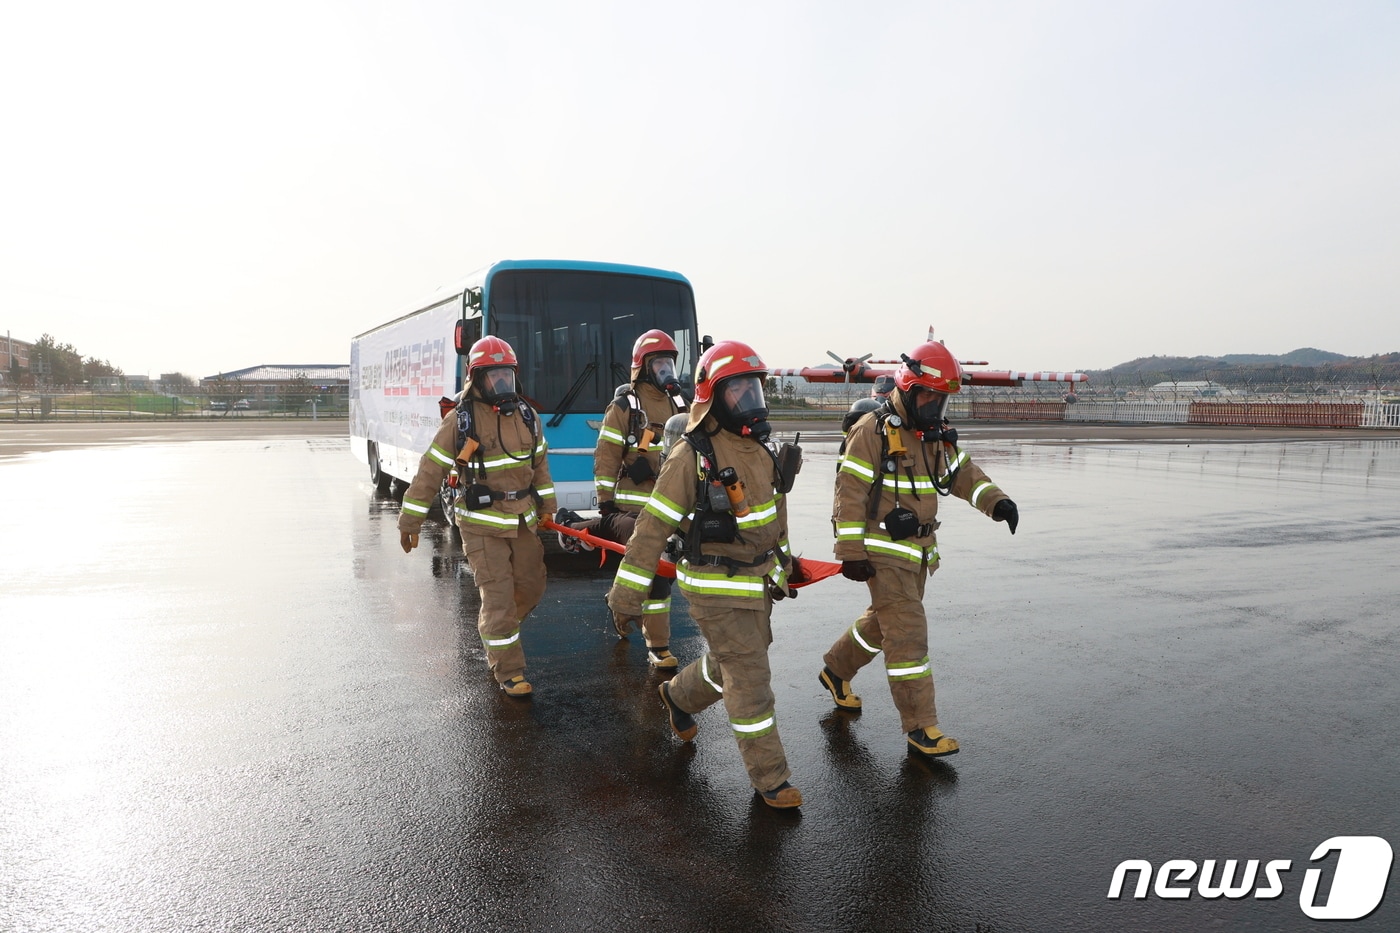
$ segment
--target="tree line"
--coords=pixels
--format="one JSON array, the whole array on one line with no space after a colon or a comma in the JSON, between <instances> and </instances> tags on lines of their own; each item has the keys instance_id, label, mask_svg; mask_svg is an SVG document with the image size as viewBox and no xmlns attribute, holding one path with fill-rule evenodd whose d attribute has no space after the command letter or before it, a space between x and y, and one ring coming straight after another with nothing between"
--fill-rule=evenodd
<instances>
[{"instance_id":1,"label":"tree line","mask_svg":"<svg viewBox=\"0 0 1400 933\"><path fill-rule=\"evenodd\" d=\"M55 385L78 385L98 377L124 375L124 371L107 360L100 360L93 356L84 357L71 343L60 343L51 335L45 333L32 347L30 353L30 373L33 380L42 384ZM22 377L16 361L11 359L11 376L17 383Z\"/></svg>"}]
</instances>

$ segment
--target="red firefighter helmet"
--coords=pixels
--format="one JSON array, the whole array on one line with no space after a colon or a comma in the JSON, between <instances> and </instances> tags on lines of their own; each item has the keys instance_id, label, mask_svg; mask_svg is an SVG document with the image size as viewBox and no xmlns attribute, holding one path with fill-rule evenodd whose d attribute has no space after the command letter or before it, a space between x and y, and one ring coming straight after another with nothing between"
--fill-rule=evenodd
<instances>
[{"instance_id":1,"label":"red firefighter helmet","mask_svg":"<svg viewBox=\"0 0 1400 933\"><path fill-rule=\"evenodd\" d=\"M729 377L747 374L759 374L766 377L769 369L762 359L747 343L727 339L716 344L702 354L697 364L695 384L695 404L709 403L712 399L715 385Z\"/></svg>"},{"instance_id":2,"label":"red firefighter helmet","mask_svg":"<svg viewBox=\"0 0 1400 933\"><path fill-rule=\"evenodd\" d=\"M517 393L516 378L517 359L514 350L507 342L496 336L486 336L473 343L468 355L468 379L482 398L493 404L501 404L515 398Z\"/></svg>"},{"instance_id":3,"label":"red firefighter helmet","mask_svg":"<svg viewBox=\"0 0 1400 933\"><path fill-rule=\"evenodd\" d=\"M518 362L513 348L504 340L495 336L486 336L476 341L470 349L468 356L468 375L477 368L499 366L517 366Z\"/></svg>"},{"instance_id":4,"label":"red firefighter helmet","mask_svg":"<svg viewBox=\"0 0 1400 933\"><path fill-rule=\"evenodd\" d=\"M895 373L895 385L901 391L908 392L916 385L948 394L960 391L962 373L958 362L941 342L931 341L923 344L910 353L903 356L904 362Z\"/></svg>"},{"instance_id":5,"label":"red firefighter helmet","mask_svg":"<svg viewBox=\"0 0 1400 933\"><path fill-rule=\"evenodd\" d=\"M639 336L633 346L632 353L631 367L634 372L641 368L646 356L657 353L670 353L673 357L678 356L678 349L673 339L664 331L657 329L652 329Z\"/></svg>"}]
</instances>

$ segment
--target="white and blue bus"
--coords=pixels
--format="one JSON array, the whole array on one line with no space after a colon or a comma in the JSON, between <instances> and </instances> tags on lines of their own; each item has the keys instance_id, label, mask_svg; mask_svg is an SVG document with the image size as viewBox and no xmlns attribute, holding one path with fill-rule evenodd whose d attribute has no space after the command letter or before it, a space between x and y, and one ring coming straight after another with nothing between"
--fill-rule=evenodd
<instances>
[{"instance_id":1,"label":"white and blue bus","mask_svg":"<svg viewBox=\"0 0 1400 933\"><path fill-rule=\"evenodd\" d=\"M656 327L673 336L679 351L677 371L688 384L699 350L694 295L689 281L679 273L646 267L584 261L514 260L496 262L442 289L401 316L352 338L350 372L350 432L352 452L369 466L370 478L385 493L397 479L406 488L442 420L439 398L456 396L463 387L466 350L483 335L496 335L509 343L519 357L519 390L540 414L549 448L549 464L560 506L578 511L596 508L592 456L603 414L617 387L629 381L632 344L642 332Z\"/></svg>"}]
</instances>

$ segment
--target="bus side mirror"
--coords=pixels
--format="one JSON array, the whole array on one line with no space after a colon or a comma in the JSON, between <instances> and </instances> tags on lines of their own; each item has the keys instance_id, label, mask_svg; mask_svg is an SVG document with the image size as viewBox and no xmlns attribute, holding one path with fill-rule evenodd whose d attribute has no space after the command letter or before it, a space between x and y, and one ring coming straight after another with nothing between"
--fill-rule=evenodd
<instances>
[{"instance_id":1,"label":"bus side mirror","mask_svg":"<svg viewBox=\"0 0 1400 933\"><path fill-rule=\"evenodd\" d=\"M456 323L454 333L454 346L457 354L464 356L468 354L472 345L481 337L481 318L459 319Z\"/></svg>"}]
</instances>

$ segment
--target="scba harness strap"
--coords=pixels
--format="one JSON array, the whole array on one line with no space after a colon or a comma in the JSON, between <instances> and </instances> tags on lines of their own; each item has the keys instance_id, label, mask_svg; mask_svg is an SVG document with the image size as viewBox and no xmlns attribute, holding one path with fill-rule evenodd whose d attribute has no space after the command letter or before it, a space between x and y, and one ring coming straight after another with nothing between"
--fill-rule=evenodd
<instances>
[{"instance_id":1,"label":"scba harness strap","mask_svg":"<svg viewBox=\"0 0 1400 933\"><path fill-rule=\"evenodd\" d=\"M877 411L877 432L881 439L881 452L869 494L867 518L873 521L877 515L886 472L894 475L898 470L899 463L908 452L898 432L904 420L893 410L888 398ZM951 445L956 455L956 430L941 428L935 431L914 431L922 442L926 466L930 473L929 479L938 495L949 496L961 465L961 457L954 457L952 461L955 465L942 480L936 475L937 456L942 456L945 463L950 462L943 444ZM906 520L902 523L910 532L901 537L925 537L932 533L932 523L910 526ZM915 499L919 498L911 467L906 464L904 471ZM930 442L936 445L935 463L931 467L927 462L927 446ZM897 481L895 491L895 509L890 514L909 511L900 507ZM846 447L843 440L842 453Z\"/></svg>"},{"instance_id":2,"label":"scba harness strap","mask_svg":"<svg viewBox=\"0 0 1400 933\"><path fill-rule=\"evenodd\" d=\"M624 459L634 445L640 449L647 448L659 437L653 430L651 438L646 436L650 426L647 413L643 407L635 385L629 384L619 388L619 393L612 403L628 410L628 422L627 433L623 439L623 456ZM688 410L683 398L676 396L667 396L672 408L672 414L682 413Z\"/></svg>"},{"instance_id":3,"label":"scba harness strap","mask_svg":"<svg viewBox=\"0 0 1400 933\"><path fill-rule=\"evenodd\" d=\"M724 567L731 578L738 571L763 565L780 552L775 548L771 548L747 561L743 561L733 558L723 557L715 555L704 556L688 561L693 565Z\"/></svg>"},{"instance_id":4,"label":"scba harness strap","mask_svg":"<svg viewBox=\"0 0 1400 933\"><path fill-rule=\"evenodd\" d=\"M457 405L457 434L459 450L467 451L467 441L474 442L472 449L465 458L459 457L458 462L466 466L470 466L469 462L472 452L476 456L477 468L484 477L485 469L479 436L476 432L472 413L473 403L477 400L464 396ZM527 404L517 403L505 415L519 412L523 422L529 426L531 435L531 448L529 457L532 469L536 464L536 449L538 445L540 431L537 417L532 407ZM498 414L498 421L503 412L501 407L493 406ZM523 462L524 458L518 458Z\"/></svg>"},{"instance_id":5,"label":"scba harness strap","mask_svg":"<svg viewBox=\"0 0 1400 933\"><path fill-rule=\"evenodd\" d=\"M687 559L693 565L723 566L731 577L738 571L762 565L779 553L778 549L771 548L747 561L715 555L704 555L701 549L702 544L743 542L734 508L721 477L724 472L718 465L715 450L710 436L698 427L682 436L697 453L697 471L694 514L687 540ZM793 444L791 453L785 451L785 460L792 464L791 475L784 475L779 459L767 445L763 443L764 450L774 462L774 492L786 493L800 463L801 450Z\"/></svg>"},{"instance_id":6,"label":"scba harness strap","mask_svg":"<svg viewBox=\"0 0 1400 933\"><path fill-rule=\"evenodd\" d=\"M521 500L534 495L534 486L519 490L499 491L475 480L486 478L486 468L483 449L476 431L472 412L474 399L464 396L457 404L457 430L459 453L457 459L458 475L449 479L449 484L460 488L463 478L469 483L459 494L462 506L469 510L489 507L492 502ZM532 469L536 466L539 435L539 424L533 408L527 404L517 403L504 414L520 413L523 422L529 426L531 437L529 460ZM525 458L516 458L506 451L505 456L523 462ZM502 411L501 407L493 406L500 418Z\"/></svg>"},{"instance_id":7,"label":"scba harness strap","mask_svg":"<svg viewBox=\"0 0 1400 933\"><path fill-rule=\"evenodd\" d=\"M697 474L694 512L688 537L687 559L693 564L704 564L711 560L701 552L701 543L731 543L744 540L738 530L737 520L730 509L729 500L718 478L719 470L712 441L701 427L682 435L684 440L697 452ZM729 575L733 576L734 568L729 568Z\"/></svg>"},{"instance_id":8,"label":"scba harness strap","mask_svg":"<svg viewBox=\"0 0 1400 933\"><path fill-rule=\"evenodd\" d=\"M534 493L533 487L528 487L520 490L502 491L493 490L486 486L474 483L467 487L461 494L462 506L469 510L489 507L493 502L502 501L515 501L530 498Z\"/></svg>"}]
</instances>

